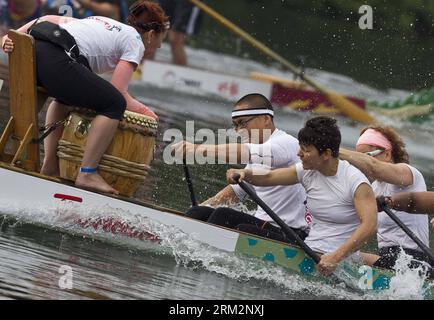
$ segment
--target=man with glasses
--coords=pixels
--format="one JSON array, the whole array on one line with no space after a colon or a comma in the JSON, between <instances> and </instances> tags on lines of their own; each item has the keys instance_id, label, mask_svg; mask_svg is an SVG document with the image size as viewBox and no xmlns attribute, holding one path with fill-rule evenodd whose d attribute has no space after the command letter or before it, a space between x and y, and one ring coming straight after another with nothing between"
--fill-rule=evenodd
<instances>
[{"instance_id":1,"label":"man with glasses","mask_svg":"<svg viewBox=\"0 0 434 320\"><path fill-rule=\"evenodd\" d=\"M274 124L274 113L272 105L267 98L262 95L254 93L246 95L237 102L232 112L232 120L234 128L242 138L242 143L215 145L196 145L182 141L172 147L179 154L202 154L215 155L216 161L228 163L230 159L236 160L234 164L246 164L246 168L252 169L259 174L263 174L269 170L290 166L300 161L297 155L299 148L298 140L285 132L276 128ZM228 185L213 197L196 207L191 208L186 214L193 218L251 233L281 241L289 241L270 217L259 207L253 215L248 214L222 206L233 205L246 200L246 193L237 185ZM306 209L305 203L306 197L304 190L300 185L293 186L253 187L260 198L286 223L297 232L303 240L308 234L308 220L310 223L310 216Z\"/></svg>"}]
</instances>

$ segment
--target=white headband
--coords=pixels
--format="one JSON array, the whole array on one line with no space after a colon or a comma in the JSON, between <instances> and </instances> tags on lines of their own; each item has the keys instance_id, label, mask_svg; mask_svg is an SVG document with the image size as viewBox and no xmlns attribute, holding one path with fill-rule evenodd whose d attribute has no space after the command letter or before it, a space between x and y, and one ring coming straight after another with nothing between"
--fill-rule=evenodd
<instances>
[{"instance_id":1,"label":"white headband","mask_svg":"<svg viewBox=\"0 0 434 320\"><path fill-rule=\"evenodd\" d=\"M266 115L270 115L274 117L274 111L270 109L262 108L258 109L248 109L236 111L232 111L232 118L234 118L244 116L249 116Z\"/></svg>"}]
</instances>

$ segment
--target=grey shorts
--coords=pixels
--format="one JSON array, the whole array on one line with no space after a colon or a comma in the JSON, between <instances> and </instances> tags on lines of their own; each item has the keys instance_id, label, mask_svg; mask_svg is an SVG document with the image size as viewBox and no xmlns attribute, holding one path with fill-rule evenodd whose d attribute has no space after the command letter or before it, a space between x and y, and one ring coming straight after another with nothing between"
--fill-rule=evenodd
<instances>
[{"instance_id":1,"label":"grey shorts","mask_svg":"<svg viewBox=\"0 0 434 320\"><path fill-rule=\"evenodd\" d=\"M191 35L196 33L200 24L201 16L199 7L196 7L187 0L158 0L158 2L165 12L168 17L170 21L171 29L180 32Z\"/></svg>"}]
</instances>

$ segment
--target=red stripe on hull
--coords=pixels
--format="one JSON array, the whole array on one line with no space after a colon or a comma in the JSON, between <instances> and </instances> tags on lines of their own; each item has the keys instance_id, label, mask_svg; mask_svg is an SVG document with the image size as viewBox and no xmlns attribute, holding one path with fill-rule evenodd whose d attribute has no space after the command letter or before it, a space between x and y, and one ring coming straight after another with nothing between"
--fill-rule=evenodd
<instances>
[{"instance_id":1,"label":"red stripe on hull","mask_svg":"<svg viewBox=\"0 0 434 320\"><path fill-rule=\"evenodd\" d=\"M83 200L82 198L68 195L56 193L55 195L54 193L54 198L61 199L62 201L67 200L73 201L81 203L83 202Z\"/></svg>"}]
</instances>

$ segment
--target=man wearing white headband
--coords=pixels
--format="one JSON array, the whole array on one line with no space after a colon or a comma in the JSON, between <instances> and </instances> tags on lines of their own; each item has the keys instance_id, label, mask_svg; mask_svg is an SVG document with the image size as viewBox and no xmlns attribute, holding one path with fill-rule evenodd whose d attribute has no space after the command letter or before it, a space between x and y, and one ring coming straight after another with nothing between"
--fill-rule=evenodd
<instances>
[{"instance_id":1,"label":"man wearing white headband","mask_svg":"<svg viewBox=\"0 0 434 320\"><path fill-rule=\"evenodd\" d=\"M232 113L232 120L235 130L247 141L237 144L207 145L195 145L184 141L172 146L179 153L214 154L217 159L226 163L231 159L236 159L236 163L230 164L247 164L246 168L252 168L260 171L286 167L299 162L297 154L299 147L297 139L274 126L274 112L271 104L267 98L262 95L254 93L245 96L237 102ZM221 206L226 205L233 205L246 200L246 193L237 185L229 185L199 206L191 208L186 214L193 218L278 240L291 242L292 239L287 239L280 229L268 215L260 208L252 215ZM304 239L308 233L308 224L311 216L307 213L305 204L306 196L303 188L298 185L294 186L253 187L257 194L279 217L299 234Z\"/></svg>"}]
</instances>

